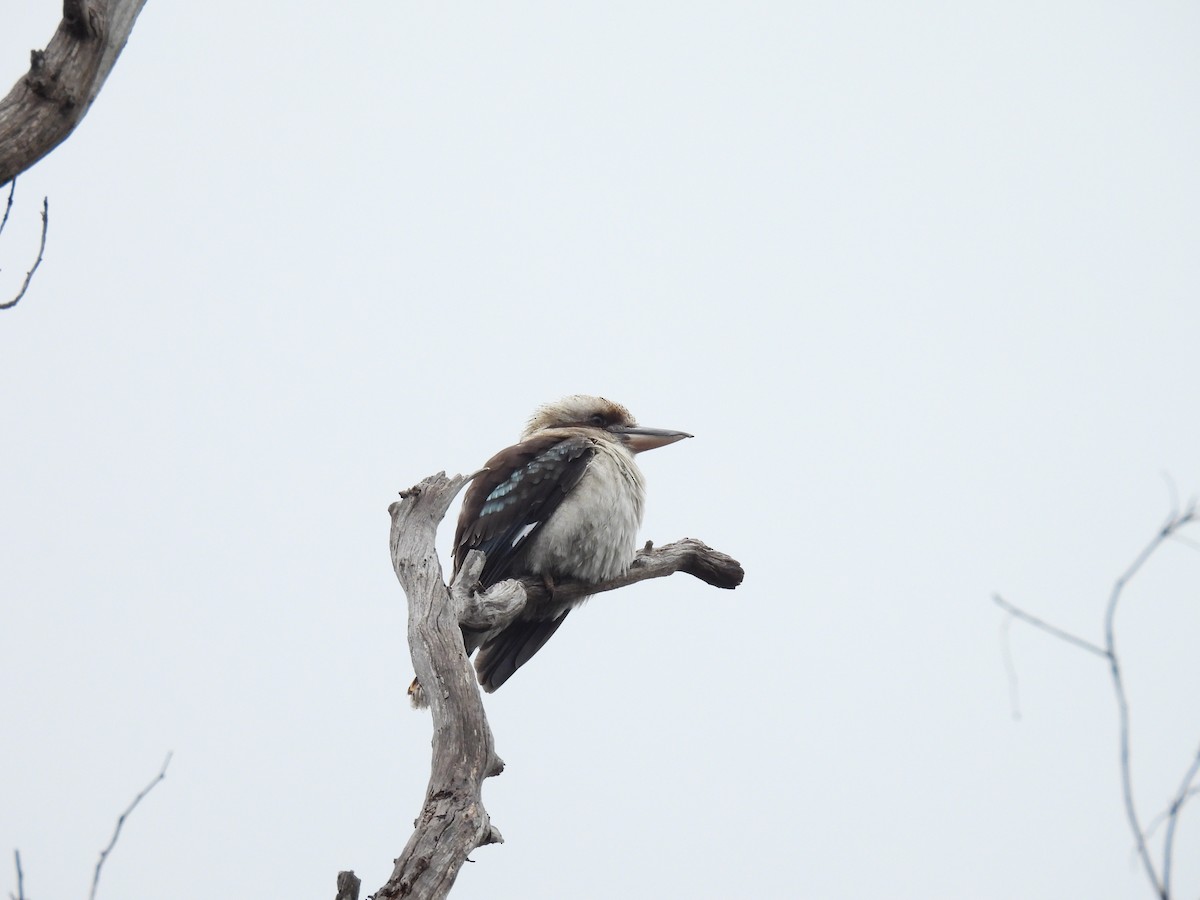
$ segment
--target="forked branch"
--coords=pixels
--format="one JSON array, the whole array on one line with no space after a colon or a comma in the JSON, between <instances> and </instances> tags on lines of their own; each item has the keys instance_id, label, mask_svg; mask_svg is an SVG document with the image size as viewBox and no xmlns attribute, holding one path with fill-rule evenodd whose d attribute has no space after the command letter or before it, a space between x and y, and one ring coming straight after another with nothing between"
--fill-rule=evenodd
<instances>
[{"instance_id":1,"label":"forked branch","mask_svg":"<svg viewBox=\"0 0 1200 900\"><path fill-rule=\"evenodd\" d=\"M1181 512L1175 508L1161 527L1114 584L1105 610L1103 647L1048 623L994 594L993 601L1010 615L1058 639L1105 659L1108 665L1118 716L1120 766L1124 807L1128 825L1134 837L1137 855L1156 895L1162 900L1170 900L1173 856L1176 826L1181 809L1196 792L1192 785L1200 772L1200 751L1194 758L1167 810L1159 819L1167 822L1163 845L1161 869L1155 864L1148 842L1154 828L1144 829L1136 809L1132 780L1130 715L1121 662L1115 640L1115 616L1124 590L1160 546L1198 518L1194 502Z\"/></svg>"}]
</instances>

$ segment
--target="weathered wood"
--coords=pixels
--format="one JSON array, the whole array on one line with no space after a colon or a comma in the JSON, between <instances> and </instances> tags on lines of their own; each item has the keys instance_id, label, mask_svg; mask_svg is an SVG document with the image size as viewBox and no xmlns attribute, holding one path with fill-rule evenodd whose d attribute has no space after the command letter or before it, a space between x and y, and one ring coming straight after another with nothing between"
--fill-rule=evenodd
<instances>
[{"instance_id":1,"label":"weathered wood","mask_svg":"<svg viewBox=\"0 0 1200 900\"><path fill-rule=\"evenodd\" d=\"M337 892L335 900L359 900L359 893L361 884L361 880L355 875L353 871L340 871L337 877Z\"/></svg>"},{"instance_id":2,"label":"weathered wood","mask_svg":"<svg viewBox=\"0 0 1200 900\"><path fill-rule=\"evenodd\" d=\"M744 577L744 570L737 560L710 547L698 539L687 538L656 548L648 542L637 554L627 573L621 577L600 583L592 583L569 580L556 581L552 588L555 601L570 601L628 586L646 580L664 577L680 572L692 575L710 585L724 589L732 589L740 585ZM550 599L551 588L538 579L522 578L519 583L524 587L528 602L534 603Z\"/></svg>"},{"instance_id":3,"label":"weathered wood","mask_svg":"<svg viewBox=\"0 0 1200 900\"><path fill-rule=\"evenodd\" d=\"M6 184L14 177L32 166L69 136L90 108L128 39L136 19L147 0L64 0L62 20L46 49L31 51L31 67L0 103L0 185Z\"/></svg>"},{"instance_id":4,"label":"weathered wood","mask_svg":"<svg viewBox=\"0 0 1200 900\"><path fill-rule=\"evenodd\" d=\"M550 586L538 579L508 580L478 593L478 580L486 558L476 550L469 554L450 588L446 587L435 547L436 532L452 501L469 477L438 474L401 493L401 500L390 507L391 523L390 546L394 568L409 603L408 638L422 698L431 708L433 727L432 771L420 815L387 883L372 896L378 900L402 897L429 900L447 896L467 855L477 847L504 840L491 823L481 798L483 780L502 771L473 670L462 642L461 625L484 631L501 627L520 614L528 599L544 598L552 589L556 600L568 600L616 589L641 581L683 571L719 588L735 588L744 578L739 562L691 538L655 549L648 543L636 556L626 576L599 584L563 580Z\"/></svg>"},{"instance_id":5,"label":"weathered wood","mask_svg":"<svg viewBox=\"0 0 1200 900\"><path fill-rule=\"evenodd\" d=\"M396 861L391 878L373 895L378 900L405 897L433 900L447 896L467 855L479 846L503 840L491 823L480 797L484 778L501 772L504 764L494 752L493 739L461 637L458 609L445 584L435 547L436 528L468 477L437 474L405 492L389 509L392 518L390 543L394 568L409 601L408 635L413 664L431 707L433 724L432 770L424 801L413 835Z\"/></svg>"}]
</instances>

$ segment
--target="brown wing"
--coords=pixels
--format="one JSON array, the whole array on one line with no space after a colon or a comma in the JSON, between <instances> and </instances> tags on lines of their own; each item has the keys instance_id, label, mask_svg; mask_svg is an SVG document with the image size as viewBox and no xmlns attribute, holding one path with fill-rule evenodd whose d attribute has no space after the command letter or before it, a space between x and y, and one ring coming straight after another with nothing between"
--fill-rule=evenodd
<instances>
[{"instance_id":1,"label":"brown wing","mask_svg":"<svg viewBox=\"0 0 1200 900\"><path fill-rule=\"evenodd\" d=\"M579 481L596 451L593 443L588 437L541 434L501 451L486 463L487 471L473 481L465 497L456 532L454 548L455 571L459 568L470 550L477 549L485 553L487 558L480 582L485 586L522 574L521 563L530 541L559 506L566 495Z\"/></svg>"}]
</instances>

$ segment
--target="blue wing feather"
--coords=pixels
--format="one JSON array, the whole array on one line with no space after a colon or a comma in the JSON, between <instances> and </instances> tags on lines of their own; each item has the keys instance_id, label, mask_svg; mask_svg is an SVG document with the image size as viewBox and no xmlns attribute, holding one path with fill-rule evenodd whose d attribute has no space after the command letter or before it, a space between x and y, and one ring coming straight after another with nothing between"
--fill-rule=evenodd
<instances>
[{"instance_id":1,"label":"blue wing feather","mask_svg":"<svg viewBox=\"0 0 1200 900\"><path fill-rule=\"evenodd\" d=\"M582 476L595 452L593 441L583 436L539 435L498 453L487 464L487 471L474 480L464 500L455 540L455 564L457 568L470 550L477 549L485 553L487 558L480 582L486 586L523 573L520 565L530 542Z\"/></svg>"}]
</instances>

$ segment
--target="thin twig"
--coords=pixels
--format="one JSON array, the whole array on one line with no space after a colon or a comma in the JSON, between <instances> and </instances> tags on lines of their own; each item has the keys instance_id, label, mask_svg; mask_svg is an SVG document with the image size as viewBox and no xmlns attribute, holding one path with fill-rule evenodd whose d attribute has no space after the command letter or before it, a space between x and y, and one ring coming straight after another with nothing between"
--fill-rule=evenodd
<instances>
[{"instance_id":1,"label":"thin twig","mask_svg":"<svg viewBox=\"0 0 1200 900\"><path fill-rule=\"evenodd\" d=\"M1193 499L1183 511L1179 510L1172 483L1168 485L1172 488L1172 507L1169 515L1157 534L1141 551L1114 584L1106 607L1104 621L1105 645L1101 647L1054 626L1020 609L997 595L993 595L994 602L1011 615L1057 638L1106 659L1109 665L1115 700L1118 708L1122 791L1126 818L1135 838L1137 853L1155 892L1161 900L1170 900L1170 879L1175 827L1180 809L1198 791L1190 786L1200 772L1200 751L1193 761L1166 815L1168 827L1164 845L1163 868L1161 881L1146 844L1161 816L1150 830L1143 830L1136 812L1132 782L1130 713L1120 663L1115 644L1115 615L1123 591L1157 549L1168 539L1180 537L1175 533L1197 518L1197 502Z\"/></svg>"},{"instance_id":2,"label":"thin twig","mask_svg":"<svg viewBox=\"0 0 1200 900\"><path fill-rule=\"evenodd\" d=\"M1169 890L1166 883L1165 870L1161 881L1149 853L1144 830L1137 815L1132 784L1131 739L1128 701L1115 645L1115 613L1124 588L1162 543L1194 518L1195 508L1191 506L1181 514L1174 510L1155 537L1148 543L1114 585L1105 614L1105 639L1114 693L1118 709L1121 774L1123 802L1129 826L1135 837L1137 852L1153 888L1162 900L1169 900Z\"/></svg>"},{"instance_id":3,"label":"thin twig","mask_svg":"<svg viewBox=\"0 0 1200 900\"><path fill-rule=\"evenodd\" d=\"M48 197L44 197L42 215L42 227L39 251L38 255L32 267L27 273L23 284L18 294L9 302L0 304L0 311L12 308L22 299L26 292L33 276L42 262L46 241L48 226Z\"/></svg>"},{"instance_id":4,"label":"thin twig","mask_svg":"<svg viewBox=\"0 0 1200 900\"><path fill-rule=\"evenodd\" d=\"M1167 828L1164 839L1163 858L1163 882L1164 896L1169 896L1172 868L1173 847L1176 827L1180 811L1189 798L1196 792L1191 786L1192 782L1200 771L1200 751L1198 751L1182 780L1179 788L1170 806L1167 822Z\"/></svg>"},{"instance_id":5,"label":"thin twig","mask_svg":"<svg viewBox=\"0 0 1200 900\"><path fill-rule=\"evenodd\" d=\"M158 774L134 799L118 819L112 837L107 847L102 850L96 866L89 896L89 900L94 900L97 890L103 864L115 846L126 818L130 815L144 797L160 782L165 778L166 771L173 754L169 752Z\"/></svg>"},{"instance_id":6,"label":"thin twig","mask_svg":"<svg viewBox=\"0 0 1200 900\"><path fill-rule=\"evenodd\" d=\"M26 900L23 887L23 874L19 849L14 849L14 854L17 878L17 892L15 895L10 892L9 896L14 900Z\"/></svg>"},{"instance_id":7,"label":"thin twig","mask_svg":"<svg viewBox=\"0 0 1200 900\"><path fill-rule=\"evenodd\" d=\"M1174 803L1174 799L1171 805L1156 815L1149 823L1146 830L1146 836L1148 840L1152 838L1158 829L1168 818L1171 813ZM1200 786L1195 786L1186 792L1181 801L1181 806L1188 801L1191 797L1200 795Z\"/></svg>"},{"instance_id":8,"label":"thin twig","mask_svg":"<svg viewBox=\"0 0 1200 900\"><path fill-rule=\"evenodd\" d=\"M999 595L994 593L993 598L994 602L1011 615L1049 634L1104 658L1109 657L1106 650L1088 641L1054 626L1026 612L1020 608L1012 604Z\"/></svg>"},{"instance_id":9,"label":"thin twig","mask_svg":"<svg viewBox=\"0 0 1200 900\"><path fill-rule=\"evenodd\" d=\"M1008 679L1011 712L1014 721L1020 721L1022 717L1020 709L1019 684L1016 668L1012 658L1010 634L1012 622L1016 616L1010 615L1004 618L1001 625L1002 643L1002 653Z\"/></svg>"},{"instance_id":10,"label":"thin twig","mask_svg":"<svg viewBox=\"0 0 1200 900\"><path fill-rule=\"evenodd\" d=\"M0 234L2 234L9 217L13 202L15 190L15 185L17 180L14 176L10 183L10 190L8 196L6 205L3 216L0 220Z\"/></svg>"}]
</instances>

